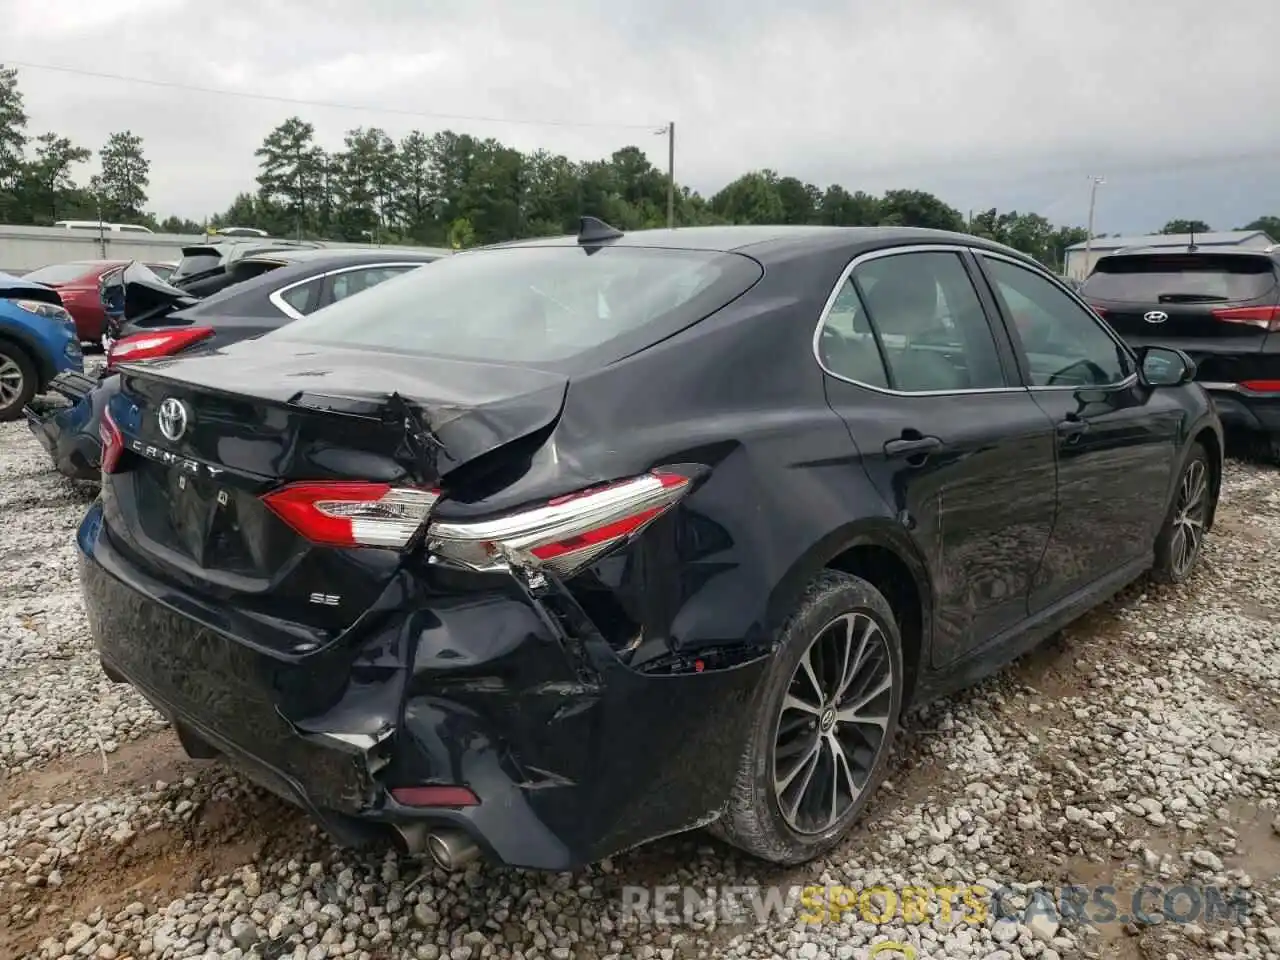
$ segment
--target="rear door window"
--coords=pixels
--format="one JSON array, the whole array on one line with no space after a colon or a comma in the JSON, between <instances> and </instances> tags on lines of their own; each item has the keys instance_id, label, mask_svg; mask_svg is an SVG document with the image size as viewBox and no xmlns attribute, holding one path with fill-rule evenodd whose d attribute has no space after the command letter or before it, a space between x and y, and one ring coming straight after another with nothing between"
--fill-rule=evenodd
<instances>
[{"instance_id":1,"label":"rear door window","mask_svg":"<svg viewBox=\"0 0 1280 960\"><path fill-rule=\"evenodd\" d=\"M1261 299L1273 292L1276 285L1274 265L1270 257L1235 254L1171 254L1131 256L1115 255L1102 258L1081 289L1081 295L1089 299L1152 304L1237 302Z\"/></svg>"},{"instance_id":2,"label":"rear door window","mask_svg":"<svg viewBox=\"0 0 1280 960\"><path fill-rule=\"evenodd\" d=\"M288 287L271 295L271 299L283 312L292 317L304 316L318 308L323 277L317 278Z\"/></svg>"},{"instance_id":3,"label":"rear door window","mask_svg":"<svg viewBox=\"0 0 1280 960\"><path fill-rule=\"evenodd\" d=\"M889 383L879 346L852 278L845 280L831 305L819 336L818 355L824 368L839 377L864 385L887 388Z\"/></svg>"},{"instance_id":4,"label":"rear door window","mask_svg":"<svg viewBox=\"0 0 1280 960\"><path fill-rule=\"evenodd\" d=\"M952 252L912 252L872 258L854 268L852 278L861 305L877 338L892 389L904 392L948 392L1002 388L1007 385L1004 370L986 313L959 255ZM834 308L828 322L836 317Z\"/></svg>"}]
</instances>

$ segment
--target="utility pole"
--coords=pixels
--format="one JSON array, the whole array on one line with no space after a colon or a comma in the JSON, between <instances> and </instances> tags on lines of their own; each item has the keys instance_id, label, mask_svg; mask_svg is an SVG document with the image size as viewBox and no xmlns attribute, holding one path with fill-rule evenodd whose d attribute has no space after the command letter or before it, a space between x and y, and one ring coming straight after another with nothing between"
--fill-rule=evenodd
<instances>
[{"instance_id":1,"label":"utility pole","mask_svg":"<svg viewBox=\"0 0 1280 960\"><path fill-rule=\"evenodd\" d=\"M1086 279L1091 271L1091 252L1094 229L1094 218L1097 190L1098 186L1105 183L1105 179L1101 176L1092 176L1087 229L1087 235L1085 243L1085 260L1084 275L1081 280Z\"/></svg>"},{"instance_id":2,"label":"utility pole","mask_svg":"<svg viewBox=\"0 0 1280 960\"><path fill-rule=\"evenodd\" d=\"M107 245L105 233L105 225L103 221L101 190L101 186L99 183L94 189L95 202L98 224L98 235L100 254L101 258L105 260L107 257Z\"/></svg>"},{"instance_id":3,"label":"utility pole","mask_svg":"<svg viewBox=\"0 0 1280 960\"><path fill-rule=\"evenodd\" d=\"M674 169L674 148L675 126L674 121L669 121L668 125L656 131L656 135L666 134L668 138L668 175L667 224L669 229L675 229L675 192Z\"/></svg>"}]
</instances>

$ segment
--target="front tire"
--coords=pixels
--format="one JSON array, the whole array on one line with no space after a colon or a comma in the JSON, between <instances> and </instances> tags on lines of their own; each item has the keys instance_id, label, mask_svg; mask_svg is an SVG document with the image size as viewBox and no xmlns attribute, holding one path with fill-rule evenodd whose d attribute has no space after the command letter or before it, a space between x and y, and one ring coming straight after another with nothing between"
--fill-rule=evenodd
<instances>
[{"instance_id":1,"label":"front tire","mask_svg":"<svg viewBox=\"0 0 1280 960\"><path fill-rule=\"evenodd\" d=\"M827 570L808 587L798 608L781 630L779 647L763 684L756 715L725 813L711 828L727 842L761 859L787 865L806 862L831 851L856 821L884 775L901 713L903 686L901 638L890 604L871 583L851 575Z\"/></svg>"},{"instance_id":2,"label":"front tire","mask_svg":"<svg viewBox=\"0 0 1280 960\"><path fill-rule=\"evenodd\" d=\"M36 393L38 376L34 364L24 350L8 341L0 340L0 422L16 420L21 416L23 409Z\"/></svg>"},{"instance_id":3,"label":"front tire","mask_svg":"<svg viewBox=\"0 0 1280 960\"><path fill-rule=\"evenodd\" d=\"M1210 458L1204 446L1198 443L1193 446L1183 466L1166 519L1156 539L1154 564L1152 575L1159 582L1171 584L1182 583L1189 579L1200 557L1206 528L1212 513L1214 492L1212 488Z\"/></svg>"}]
</instances>

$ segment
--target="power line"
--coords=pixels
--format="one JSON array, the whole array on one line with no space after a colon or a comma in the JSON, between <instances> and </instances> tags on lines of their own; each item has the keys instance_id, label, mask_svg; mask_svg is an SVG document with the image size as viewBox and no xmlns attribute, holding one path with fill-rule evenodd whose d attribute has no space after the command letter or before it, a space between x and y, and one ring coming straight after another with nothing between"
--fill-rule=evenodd
<instances>
[{"instance_id":1,"label":"power line","mask_svg":"<svg viewBox=\"0 0 1280 960\"><path fill-rule=\"evenodd\" d=\"M652 129L657 124L614 123L562 120L544 120L457 114L434 113L390 107L315 100L200 86L173 81L168 81L15 60L0 57L0 66L8 66L144 85L161 88L292 105L388 114L433 120L478 122L535 126L646 130Z\"/></svg>"}]
</instances>

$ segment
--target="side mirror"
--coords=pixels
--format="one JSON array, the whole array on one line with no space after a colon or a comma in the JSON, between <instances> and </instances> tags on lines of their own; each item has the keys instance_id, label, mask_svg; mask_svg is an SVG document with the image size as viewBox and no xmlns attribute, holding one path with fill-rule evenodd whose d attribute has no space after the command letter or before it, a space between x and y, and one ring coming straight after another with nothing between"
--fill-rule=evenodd
<instances>
[{"instance_id":1,"label":"side mirror","mask_svg":"<svg viewBox=\"0 0 1280 960\"><path fill-rule=\"evenodd\" d=\"M1145 385L1153 387L1182 385L1194 379L1197 368L1194 360L1184 352L1175 348L1156 346L1149 346L1138 349L1138 357L1140 368L1140 377Z\"/></svg>"}]
</instances>

